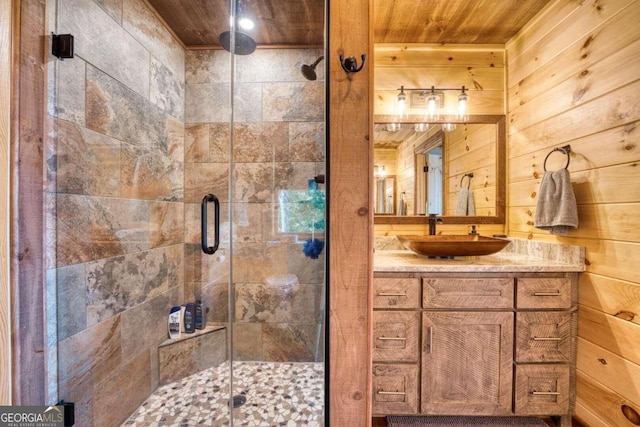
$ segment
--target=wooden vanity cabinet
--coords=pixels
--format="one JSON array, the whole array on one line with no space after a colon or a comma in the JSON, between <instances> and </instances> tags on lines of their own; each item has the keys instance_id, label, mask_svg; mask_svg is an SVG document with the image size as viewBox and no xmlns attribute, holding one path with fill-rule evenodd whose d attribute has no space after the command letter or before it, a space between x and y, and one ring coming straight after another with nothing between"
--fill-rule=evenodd
<instances>
[{"instance_id":1,"label":"wooden vanity cabinet","mask_svg":"<svg viewBox=\"0 0 640 427\"><path fill-rule=\"evenodd\" d=\"M569 425L574 403L577 287L577 273L376 273L374 277L373 410L374 415L411 414L454 415L517 415L560 416L562 426Z\"/></svg>"},{"instance_id":2,"label":"wooden vanity cabinet","mask_svg":"<svg viewBox=\"0 0 640 427\"><path fill-rule=\"evenodd\" d=\"M420 334L420 315L419 311L421 290L420 279L409 275L396 275L392 277L380 277L374 279L373 345L372 398L373 414L417 414L419 410L418 390L419 386Z\"/></svg>"}]
</instances>

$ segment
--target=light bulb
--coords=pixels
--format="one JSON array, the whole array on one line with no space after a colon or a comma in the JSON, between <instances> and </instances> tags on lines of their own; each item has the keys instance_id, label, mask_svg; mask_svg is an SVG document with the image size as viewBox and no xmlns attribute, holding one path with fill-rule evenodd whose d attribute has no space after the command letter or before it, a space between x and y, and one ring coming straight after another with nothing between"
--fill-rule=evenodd
<instances>
[{"instance_id":1,"label":"light bulb","mask_svg":"<svg viewBox=\"0 0 640 427\"><path fill-rule=\"evenodd\" d=\"M254 22L249 18L245 17L241 17L238 21L239 26L243 29L248 30L252 30L255 26Z\"/></svg>"},{"instance_id":2,"label":"light bulb","mask_svg":"<svg viewBox=\"0 0 640 427\"><path fill-rule=\"evenodd\" d=\"M465 92L465 88L463 85L462 89L462 93L458 97L457 118L461 120L467 120L468 116L468 105L469 97Z\"/></svg>"},{"instance_id":3,"label":"light bulb","mask_svg":"<svg viewBox=\"0 0 640 427\"><path fill-rule=\"evenodd\" d=\"M439 97L435 92L435 89L432 87L430 95L427 98L427 106L426 108L427 118L430 122L438 119Z\"/></svg>"},{"instance_id":4,"label":"light bulb","mask_svg":"<svg viewBox=\"0 0 640 427\"><path fill-rule=\"evenodd\" d=\"M401 86L400 91L400 92L397 97L396 108L396 115L399 117L403 117L406 115L407 107L406 109L406 104L407 98L405 92L404 94L403 86Z\"/></svg>"}]
</instances>

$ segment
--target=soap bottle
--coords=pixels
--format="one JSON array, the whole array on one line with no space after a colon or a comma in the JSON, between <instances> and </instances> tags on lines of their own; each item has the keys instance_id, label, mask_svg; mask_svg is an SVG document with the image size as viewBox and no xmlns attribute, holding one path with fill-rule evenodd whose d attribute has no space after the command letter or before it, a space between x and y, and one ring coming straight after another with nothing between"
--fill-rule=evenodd
<instances>
[{"instance_id":1,"label":"soap bottle","mask_svg":"<svg viewBox=\"0 0 640 427\"><path fill-rule=\"evenodd\" d=\"M195 333L195 303L188 303L185 305L184 320L184 329L185 333Z\"/></svg>"},{"instance_id":2,"label":"soap bottle","mask_svg":"<svg viewBox=\"0 0 640 427\"><path fill-rule=\"evenodd\" d=\"M181 323L181 307L177 306L171 307L170 313L168 319L168 326L169 338L174 339L180 337Z\"/></svg>"},{"instance_id":3,"label":"soap bottle","mask_svg":"<svg viewBox=\"0 0 640 427\"><path fill-rule=\"evenodd\" d=\"M205 328L206 324L206 309L203 302L201 298L196 301L195 310L195 328L201 330Z\"/></svg>"}]
</instances>

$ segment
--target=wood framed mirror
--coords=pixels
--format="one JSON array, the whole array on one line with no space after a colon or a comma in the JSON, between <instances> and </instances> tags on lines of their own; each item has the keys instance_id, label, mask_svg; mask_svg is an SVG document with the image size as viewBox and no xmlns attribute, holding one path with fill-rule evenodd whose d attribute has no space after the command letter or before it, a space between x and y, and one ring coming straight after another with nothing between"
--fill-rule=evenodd
<instances>
[{"instance_id":1,"label":"wood framed mirror","mask_svg":"<svg viewBox=\"0 0 640 427\"><path fill-rule=\"evenodd\" d=\"M506 127L504 115L471 115L466 122L458 122L452 117L442 116L437 123L430 123L427 130L416 129L415 124L421 122L422 116L409 116L399 121L390 115L374 115L374 163L380 168L384 166L388 174L395 176L396 194L405 193L406 215L374 215L374 224L417 224L428 223L428 213L435 213L445 218L447 224L501 224L505 223L506 187ZM438 212L428 212L435 205L426 203L435 198L428 195L429 188L439 187L428 181L438 175L432 170L429 175L429 160L424 157L426 153L434 154L432 148L438 146L438 137L441 141L441 196L442 206ZM459 207L469 196L473 201L474 211L461 216ZM454 125L455 129L446 131L442 129L445 123ZM395 131L389 123L399 123L400 129ZM399 200L397 196L394 212L399 212L397 204Z\"/></svg>"}]
</instances>

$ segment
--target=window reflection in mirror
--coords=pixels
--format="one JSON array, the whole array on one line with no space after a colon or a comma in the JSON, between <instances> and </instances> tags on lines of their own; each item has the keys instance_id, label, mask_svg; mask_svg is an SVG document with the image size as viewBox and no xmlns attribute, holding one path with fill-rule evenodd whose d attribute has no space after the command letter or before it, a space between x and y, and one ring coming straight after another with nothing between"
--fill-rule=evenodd
<instances>
[{"instance_id":1,"label":"window reflection in mirror","mask_svg":"<svg viewBox=\"0 0 640 427\"><path fill-rule=\"evenodd\" d=\"M396 211L395 208L396 201L395 188L395 177L378 174L379 175L374 175L375 188L374 197L375 214L383 214L394 215Z\"/></svg>"}]
</instances>

